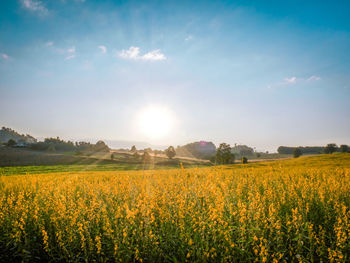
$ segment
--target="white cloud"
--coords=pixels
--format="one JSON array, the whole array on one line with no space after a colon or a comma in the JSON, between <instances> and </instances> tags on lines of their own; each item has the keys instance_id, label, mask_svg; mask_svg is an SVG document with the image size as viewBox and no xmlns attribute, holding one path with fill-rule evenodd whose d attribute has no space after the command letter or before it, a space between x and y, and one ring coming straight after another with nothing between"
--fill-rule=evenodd
<instances>
[{"instance_id":1,"label":"white cloud","mask_svg":"<svg viewBox=\"0 0 350 263\"><path fill-rule=\"evenodd\" d=\"M165 60L166 58L166 56L165 55L161 53L159 49L155 50L153 50L143 55L140 55L140 49L141 48L132 46L127 50L122 50L116 54L120 57L124 59L141 60L155 61L158 60Z\"/></svg>"},{"instance_id":2,"label":"white cloud","mask_svg":"<svg viewBox=\"0 0 350 263\"><path fill-rule=\"evenodd\" d=\"M2 59L7 60L9 60L9 56L7 54L3 53L0 54L0 55Z\"/></svg>"},{"instance_id":3,"label":"white cloud","mask_svg":"<svg viewBox=\"0 0 350 263\"><path fill-rule=\"evenodd\" d=\"M45 46L49 47L54 45L54 42L50 41L46 43Z\"/></svg>"},{"instance_id":4,"label":"white cloud","mask_svg":"<svg viewBox=\"0 0 350 263\"><path fill-rule=\"evenodd\" d=\"M297 80L297 78L296 77L292 77L290 78L285 78L284 81L285 79L285 84L295 84Z\"/></svg>"},{"instance_id":5,"label":"white cloud","mask_svg":"<svg viewBox=\"0 0 350 263\"><path fill-rule=\"evenodd\" d=\"M22 4L23 7L33 12L37 12L44 15L48 13L48 9L45 7L41 1L33 0L21 0Z\"/></svg>"},{"instance_id":6,"label":"white cloud","mask_svg":"<svg viewBox=\"0 0 350 263\"><path fill-rule=\"evenodd\" d=\"M147 53L142 56L142 59L147 60L164 60L166 59L165 55L161 53L159 49L155 50L154 50Z\"/></svg>"},{"instance_id":7,"label":"white cloud","mask_svg":"<svg viewBox=\"0 0 350 263\"><path fill-rule=\"evenodd\" d=\"M321 80L321 77L313 75L308 78L298 78L294 76L295 77L286 78L282 81L274 84L272 85L268 85L267 87L268 89L276 87L280 87L284 86L293 85L297 83L301 84L305 84L305 83L313 81L317 81Z\"/></svg>"},{"instance_id":8,"label":"white cloud","mask_svg":"<svg viewBox=\"0 0 350 263\"><path fill-rule=\"evenodd\" d=\"M64 49L56 48L55 50L59 53L65 55L65 60L69 60L75 58L76 56L76 50L75 46L70 47L72 48Z\"/></svg>"},{"instance_id":9,"label":"white cloud","mask_svg":"<svg viewBox=\"0 0 350 263\"><path fill-rule=\"evenodd\" d=\"M292 85L296 84L297 80L296 76L288 78L284 78L284 80L280 82L270 85L267 86L268 89L276 88L277 87L281 87L285 86Z\"/></svg>"},{"instance_id":10,"label":"white cloud","mask_svg":"<svg viewBox=\"0 0 350 263\"><path fill-rule=\"evenodd\" d=\"M193 36L192 35L188 35L185 39L185 41L189 41L193 39Z\"/></svg>"},{"instance_id":11,"label":"white cloud","mask_svg":"<svg viewBox=\"0 0 350 263\"><path fill-rule=\"evenodd\" d=\"M75 46L72 47L68 49L67 48L67 53L75 53Z\"/></svg>"},{"instance_id":12,"label":"white cloud","mask_svg":"<svg viewBox=\"0 0 350 263\"><path fill-rule=\"evenodd\" d=\"M75 50L76 52L75 46L72 47L67 49L65 53L68 55L65 57L65 60L69 60L75 58L76 54L75 56Z\"/></svg>"},{"instance_id":13,"label":"white cloud","mask_svg":"<svg viewBox=\"0 0 350 263\"><path fill-rule=\"evenodd\" d=\"M306 80L308 81L316 81L321 80L321 77L313 75Z\"/></svg>"},{"instance_id":14,"label":"white cloud","mask_svg":"<svg viewBox=\"0 0 350 263\"><path fill-rule=\"evenodd\" d=\"M119 57L126 59L138 59L140 58L139 54L140 52L138 47L135 47L131 46L128 50L123 50L119 52L118 53Z\"/></svg>"},{"instance_id":15,"label":"white cloud","mask_svg":"<svg viewBox=\"0 0 350 263\"><path fill-rule=\"evenodd\" d=\"M97 47L101 50L101 51L104 55L107 51L107 48L103 45L101 45Z\"/></svg>"},{"instance_id":16,"label":"white cloud","mask_svg":"<svg viewBox=\"0 0 350 263\"><path fill-rule=\"evenodd\" d=\"M75 54L71 54L73 55L69 55L65 57L65 60L69 60L75 58Z\"/></svg>"}]
</instances>

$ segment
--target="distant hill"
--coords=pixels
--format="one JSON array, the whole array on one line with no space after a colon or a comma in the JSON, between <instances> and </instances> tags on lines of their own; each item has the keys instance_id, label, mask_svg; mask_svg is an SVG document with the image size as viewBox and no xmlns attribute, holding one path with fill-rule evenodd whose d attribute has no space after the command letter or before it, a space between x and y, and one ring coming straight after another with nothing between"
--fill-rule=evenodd
<instances>
[{"instance_id":1,"label":"distant hill","mask_svg":"<svg viewBox=\"0 0 350 263\"><path fill-rule=\"evenodd\" d=\"M176 155L179 156L190 157L194 157L200 159L210 159L216 152L216 147L214 143L210 142L202 141L198 141L200 142L195 142L187 144L183 146L178 146L176 149Z\"/></svg>"},{"instance_id":2,"label":"distant hill","mask_svg":"<svg viewBox=\"0 0 350 263\"><path fill-rule=\"evenodd\" d=\"M11 139L15 140L18 143L34 143L38 141L32 136L28 134L24 135L25 134L20 134L12 129L10 128L2 127L2 128L0 131L0 142L5 143L3 142L7 142Z\"/></svg>"},{"instance_id":3,"label":"distant hill","mask_svg":"<svg viewBox=\"0 0 350 263\"><path fill-rule=\"evenodd\" d=\"M131 147L135 145L137 149L141 149L150 148L154 150L154 149L163 150L167 148L167 146L161 145L155 145L145 142L138 141L118 140L104 140L104 141L110 148L117 149L131 149ZM94 141L92 139L88 141Z\"/></svg>"},{"instance_id":4,"label":"distant hill","mask_svg":"<svg viewBox=\"0 0 350 263\"><path fill-rule=\"evenodd\" d=\"M300 149L302 154L317 154L324 153L325 147L321 146L307 146L305 147L301 146L297 147L280 146L277 150L279 154L293 154L294 150L297 148L299 148Z\"/></svg>"}]
</instances>

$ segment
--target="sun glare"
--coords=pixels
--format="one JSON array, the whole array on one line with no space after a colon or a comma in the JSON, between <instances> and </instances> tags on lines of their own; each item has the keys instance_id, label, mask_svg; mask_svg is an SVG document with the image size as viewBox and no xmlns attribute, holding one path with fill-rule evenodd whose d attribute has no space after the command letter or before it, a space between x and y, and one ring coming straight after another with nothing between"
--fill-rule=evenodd
<instances>
[{"instance_id":1,"label":"sun glare","mask_svg":"<svg viewBox=\"0 0 350 263\"><path fill-rule=\"evenodd\" d=\"M174 124L174 118L172 114L168 109L164 107L154 106L150 106L150 107L143 109L140 113L138 117L138 121L140 128L141 132L148 137L152 139L157 139L162 138L169 135L170 131Z\"/></svg>"}]
</instances>

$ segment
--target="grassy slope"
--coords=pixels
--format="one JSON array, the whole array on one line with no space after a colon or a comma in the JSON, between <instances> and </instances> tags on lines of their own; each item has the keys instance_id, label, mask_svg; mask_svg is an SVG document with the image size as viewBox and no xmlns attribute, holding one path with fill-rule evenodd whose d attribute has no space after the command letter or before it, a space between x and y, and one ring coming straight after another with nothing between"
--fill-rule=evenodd
<instances>
[{"instance_id":1,"label":"grassy slope","mask_svg":"<svg viewBox=\"0 0 350 263\"><path fill-rule=\"evenodd\" d=\"M308 156L302 156L298 158L294 158L285 160L278 160L271 162L262 162L252 163L248 166L252 168L255 167L273 167L284 168L296 166L299 166L311 168L350 168L350 153L336 153L332 154L327 154ZM240 168L245 167L248 165L234 165Z\"/></svg>"},{"instance_id":2,"label":"grassy slope","mask_svg":"<svg viewBox=\"0 0 350 263\"><path fill-rule=\"evenodd\" d=\"M164 164L160 165L149 164L151 165L135 164L129 164L103 164L75 165L67 165L45 166L26 166L4 167L0 167L0 175L30 174L51 173L62 172L85 171L111 171L134 170L149 170L156 169L154 170L163 169L170 169L179 168L179 164L171 163L168 165ZM203 167L206 165L200 164L184 164L184 168Z\"/></svg>"},{"instance_id":3,"label":"grassy slope","mask_svg":"<svg viewBox=\"0 0 350 263\"><path fill-rule=\"evenodd\" d=\"M133 170L139 170L146 169L144 170L157 169L168 169L179 168L178 160L174 160L167 163L165 162L160 165L154 164L147 165L130 163L103 164L71 165L40 166L27 166L5 167L0 167L0 175L29 174L64 172L83 171L110 171ZM305 156L299 158L293 159L253 163L216 166L225 169L267 168L284 168L302 166L300 167L317 168L350 168L350 154L335 153L331 155ZM207 165L200 163L184 163L185 168L203 167Z\"/></svg>"},{"instance_id":4,"label":"grassy slope","mask_svg":"<svg viewBox=\"0 0 350 263\"><path fill-rule=\"evenodd\" d=\"M179 161L186 167L197 167L210 165L211 164L197 160L189 160L178 158L171 160L160 157L152 157L150 164L144 165L141 158L135 159L131 154L114 153L115 158L111 161L111 153L98 153L81 156L77 156L72 153L54 153L40 152L22 149L15 149L2 147L0 150L0 175L22 174L45 173L61 172L82 171L106 171L123 170L162 169L179 168Z\"/></svg>"}]
</instances>

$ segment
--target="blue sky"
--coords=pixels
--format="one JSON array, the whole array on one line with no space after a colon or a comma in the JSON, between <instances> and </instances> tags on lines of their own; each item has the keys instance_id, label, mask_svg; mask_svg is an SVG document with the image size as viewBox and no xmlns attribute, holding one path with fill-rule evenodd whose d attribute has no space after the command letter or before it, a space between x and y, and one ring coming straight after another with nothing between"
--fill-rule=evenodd
<instances>
[{"instance_id":1,"label":"blue sky","mask_svg":"<svg viewBox=\"0 0 350 263\"><path fill-rule=\"evenodd\" d=\"M261 150L275 151L279 145L323 145L330 142L350 144L350 7L349 1L113 1L71 0L52 1L36 0L14 0L0 2L0 124L38 137L57 136L68 139L97 138L115 140L147 141L159 145L177 145L200 140L210 140L217 144L221 142L246 144ZM147 107L167 109L172 117L172 130L161 138L149 138L138 129L137 116Z\"/></svg>"}]
</instances>

